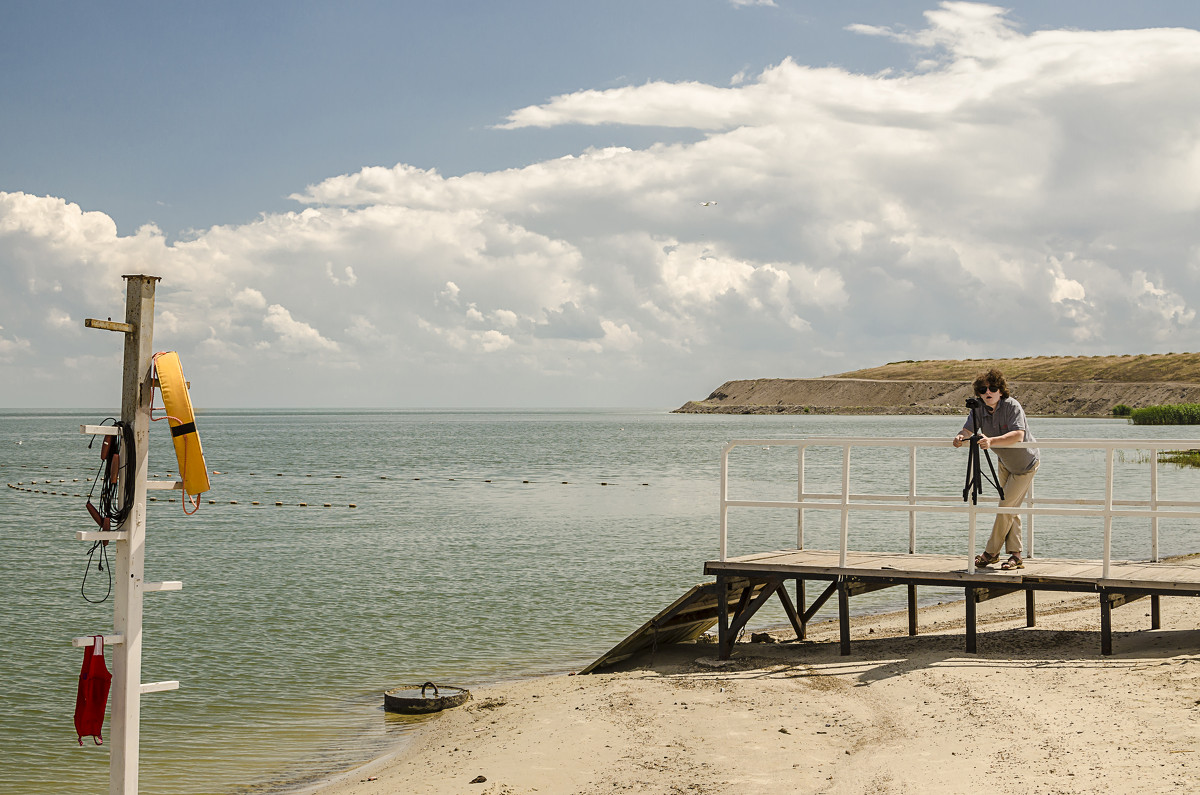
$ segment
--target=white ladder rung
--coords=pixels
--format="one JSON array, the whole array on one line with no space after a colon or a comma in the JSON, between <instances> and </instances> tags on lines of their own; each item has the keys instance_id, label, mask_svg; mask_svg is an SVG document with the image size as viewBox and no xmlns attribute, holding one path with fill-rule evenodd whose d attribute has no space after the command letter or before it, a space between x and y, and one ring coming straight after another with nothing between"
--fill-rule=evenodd
<instances>
[{"instance_id":1,"label":"white ladder rung","mask_svg":"<svg viewBox=\"0 0 1200 795\"><path fill-rule=\"evenodd\" d=\"M124 643L123 635L119 633L107 634L103 635L103 641L104 645L109 646ZM94 643L94 636L77 637L72 639L72 646L77 647L87 647Z\"/></svg>"},{"instance_id":2,"label":"white ladder rung","mask_svg":"<svg viewBox=\"0 0 1200 795\"><path fill-rule=\"evenodd\" d=\"M180 490L184 487L181 481L148 481L146 483L146 490Z\"/></svg>"},{"instance_id":3,"label":"white ladder rung","mask_svg":"<svg viewBox=\"0 0 1200 795\"><path fill-rule=\"evenodd\" d=\"M80 425L80 430L81 434L90 435L99 435L116 436L120 430L112 425L86 425Z\"/></svg>"},{"instance_id":4,"label":"white ladder rung","mask_svg":"<svg viewBox=\"0 0 1200 795\"><path fill-rule=\"evenodd\" d=\"M174 591L182 590L183 585L182 581L165 581L161 582L147 582L143 584L143 592Z\"/></svg>"},{"instance_id":5,"label":"white ladder rung","mask_svg":"<svg viewBox=\"0 0 1200 795\"><path fill-rule=\"evenodd\" d=\"M97 531L77 531L76 536L77 540L86 541L127 541L129 535L127 531Z\"/></svg>"},{"instance_id":6,"label":"white ladder rung","mask_svg":"<svg viewBox=\"0 0 1200 795\"><path fill-rule=\"evenodd\" d=\"M140 692L144 694L147 693L174 690L178 689L180 684L178 680L170 680L161 682L149 683L142 683L140 686Z\"/></svg>"}]
</instances>

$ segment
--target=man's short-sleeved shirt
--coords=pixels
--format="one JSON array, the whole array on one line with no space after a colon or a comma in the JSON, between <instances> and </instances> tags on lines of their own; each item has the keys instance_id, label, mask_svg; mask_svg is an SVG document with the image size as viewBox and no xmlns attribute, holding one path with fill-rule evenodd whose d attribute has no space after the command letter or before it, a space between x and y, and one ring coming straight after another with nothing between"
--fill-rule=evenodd
<instances>
[{"instance_id":1,"label":"man's short-sleeved shirt","mask_svg":"<svg viewBox=\"0 0 1200 795\"><path fill-rule=\"evenodd\" d=\"M1024 431L1023 442L1037 442L1029 430L1024 410L1018 401L1011 397L1002 397L993 412L985 407L972 411L962 429L971 434L974 430L974 418L976 414L980 415L981 432L988 437L1000 436L1018 429ZM1033 468L1039 460L1040 453L1037 448L1021 448L996 447L990 448L997 456L1006 469L1013 474L1024 474Z\"/></svg>"}]
</instances>

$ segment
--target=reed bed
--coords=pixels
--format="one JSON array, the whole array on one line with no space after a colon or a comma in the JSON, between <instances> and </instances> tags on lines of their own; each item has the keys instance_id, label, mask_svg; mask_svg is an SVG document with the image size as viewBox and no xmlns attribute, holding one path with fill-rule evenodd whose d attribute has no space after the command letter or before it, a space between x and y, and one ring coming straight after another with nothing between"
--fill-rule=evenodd
<instances>
[{"instance_id":1,"label":"reed bed","mask_svg":"<svg viewBox=\"0 0 1200 795\"><path fill-rule=\"evenodd\" d=\"M1177 404L1173 405L1162 405L1133 409L1130 414L1130 419L1133 424L1142 425L1187 425L1200 424L1200 404Z\"/></svg>"}]
</instances>

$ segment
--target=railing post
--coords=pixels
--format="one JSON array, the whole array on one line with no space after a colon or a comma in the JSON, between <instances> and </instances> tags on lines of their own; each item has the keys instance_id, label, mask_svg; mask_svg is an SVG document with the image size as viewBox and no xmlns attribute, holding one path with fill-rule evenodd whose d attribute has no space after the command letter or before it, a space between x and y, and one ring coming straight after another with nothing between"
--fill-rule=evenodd
<instances>
[{"instance_id":1,"label":"railing post","mask_svg":"<svg viewBox=\"0 0 1200 795\"><path fill-rule=\"evenodd\" d=\"M909 447L909 504L914 507L909 512L909 554L915 554L916 540L916 512L915 508L917 491L917 446L912 443Z\"/></svg>"},{"instance_id":2,"label":"railing post","mask_svg":"<svg viewBox=\"0 0 1200 795\"><path fill-rule=\"evenodd\" d=\"M1027 504L1031 511L1026 515L1028 531L1028 545L1025 556L1030 558L1034 557L1034 514L1031 512L1034 507L1036 482L1031 482L1027 496Z\"/></svg>"},{"instance_id":3,"label":"railing post","mask_svg":"<svg viewBox=\"0 0 1200 795\"><path fill-rule=\"evenodd\" d=\"M849 471L851 446L849 442L843 442L842 490L842 506L841 525L839 566L844 568L847 564L848 540L849 493Z\"/></svg>"},{"instance_id":4,"label":"railing post","mask_svg":"<svg viewBox=\"0 0 1200 795\"><path fill-rule=\"evenodd\" d=\"M1150 465L1151 476L1150 489L1151 533L1151 560L1159 563L1159 542L1157 504L1158 482L1158 469L1157 464L1158 448L1151 448Z\"/></svg>"},{"instance_id":5,"label":"railing post","mask_svg":"<svg viewBox=\"0 0 1200 795\"><path fill-rule=\"evenodd\" d=\"M1106 486L1104 512L1103 570L1102 574L1103 578L1108 579L1110 574L1112 527L1114 458L1114 448L1110 445L1107 449L1106 462Z\"/></svg>"},{"instance_id":6,"label":"railing post","mask_svg":"<svg viewBox=\"0 0 1200 795\"><path fill-rule=\"evenodd\" d=\"M728 513L728 456L733 444L729 443L723 448L721 461L719 494L720 504L719 560L723 562L727 559Z\"/></svg>"},{"instance_id":7,"label":"railing post","mask_svg":"<svg viewBox=\"0 0 1200 795\"><path fill-rule=\"evenodd\" d=\"M798 470L797 493L797 502L804 502L805 484L805 454L806 446L802 443L798 445ZM804 550L804 508L797 508L797 549Z\"/></svg>"},{"instance_id":8,"label":"railing post","mask_svg":"<svg viewBox=\"0 0 1200 795\"><path fill-rule=\"evenodd\" d=\"M967 568L967 574L975 574L975 558L977 511L977 506L973 503L969 503L968 559Z\"/></svg>"}]
</instances>

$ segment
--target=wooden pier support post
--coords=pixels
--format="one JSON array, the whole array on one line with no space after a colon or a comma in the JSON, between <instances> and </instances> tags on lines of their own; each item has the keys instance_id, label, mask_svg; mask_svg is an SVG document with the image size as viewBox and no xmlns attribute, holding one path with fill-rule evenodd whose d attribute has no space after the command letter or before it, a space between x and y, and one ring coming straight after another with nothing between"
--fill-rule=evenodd
<instances>
[{"instance_id":1,"label":"wooden pier support post","mask_svg":"<svg viewBox=\"0 0 1200 795\"><path fill-rule=\"evenodd\" d=\"M805 580L802 578L797 578L796 583L796 599L797 611L800 618L800 629L798 635L798 640L806 640L806 635L807 621L804 614L806 609L805 598Z\"/></svg>"},{"instance_id":2,"label":"wooden pier support post","mask_svg":"<svg viewBox=\"0 0 1200 795\"><path fill-rule=\"evenodd\" d=\"M1101 591L1100 597L1101 619L1101 655L1112 655L1112 634L1111 623L1112 603L1109 592Z\"/></svg>"},{"instance_id":3,"label":"wooden pier support post","mask_svg":"<svg viewBox=\"0 0 1200 795\"><path fill-rule=\"evenodd\" d=\"M1160 595L1154 593L1151 597L1151 628L1156 630L1161 628L1161 618Z\"/></svg>"},{"instance_id":4,"label":"wooden pier support post","mask_svg":"<svg viewBox=\"0 0 1200 795\"><path fill-rule=\"evenodd\" d=\"M850 626L848 585L845 577L838 577L837 588L839 603L840 654L844 656L850 655Z\"/></svg>"},{"instance_id":5,"label":"wooden pier support post","mask_svg":"<svg viewBox=\"0 0 1200 795\"><path fill-rule=\"evenodd\" d=\"M908 601L908 634L915 637L918 633L917 618L917 593L915 584L911 583L907 585Z\"/></svg>"},{"instance_id":6,"label":"wooden pier support post","mask_svg":"<svg viewBox=\"0 0 1200 795\"><path fill-rule=\"evenodd\" d=\"M718 612L718 659L725 660L731 658L731 643L729 639L728 598L728 578L718 575L716 581Z\"/></svg>"},{"instance_id":7,"label":"wooden pier support post","mask_svg":"<svg viewBox=\"0 0 1200 795\"><path fill-rule=\"evenodd\" d=\"M968 587L965 590L965 599L966 611L965 615L966 645L966 653L977 653L976 623L977 615L976 588Z\"/></svg>"},{"instance_id":8,"label":"wooden pier support post","mask_svg":"<svg viewBox=\"0 0 1200 795\"><path fill-rule=\"evenodd\" d=\"M1032 589L1026 589L1025 593L1026 599L1026 609L1027 627L1036 627L1035 601L1035 591Z\"/></svg>"}]
</instances>

